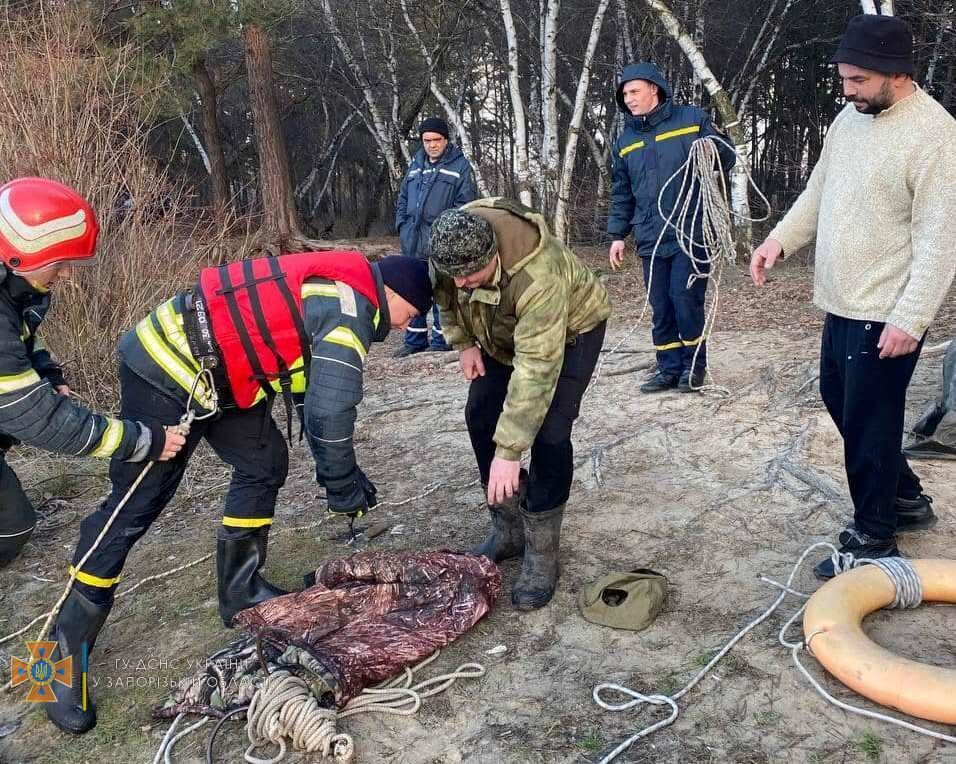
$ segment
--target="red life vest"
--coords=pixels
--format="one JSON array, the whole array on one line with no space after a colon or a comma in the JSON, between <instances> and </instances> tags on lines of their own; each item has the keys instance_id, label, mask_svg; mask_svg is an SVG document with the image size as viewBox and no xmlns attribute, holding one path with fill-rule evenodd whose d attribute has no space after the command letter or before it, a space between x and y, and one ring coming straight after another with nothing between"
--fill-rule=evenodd
<instances>
[{"instance_id":1,"label":"red life vest","mask_svg":"<svg viewBox=\"0 0 956 764\"><path fill-rule=\"evenodd\" d=\"M301 290L305 280L315 277L345 283L378 307L379 303L376 283L369 263L361 253L352 251L323 251L299 253L245 260L201 270L199 285L211 327L234 399L239 408L248 408L255 403L261 390L270 398L277 392L271 384L277 380L289 407L292 375L297 372L308 374L312 341L304 326Z\"/></svg>"}]
</instances>

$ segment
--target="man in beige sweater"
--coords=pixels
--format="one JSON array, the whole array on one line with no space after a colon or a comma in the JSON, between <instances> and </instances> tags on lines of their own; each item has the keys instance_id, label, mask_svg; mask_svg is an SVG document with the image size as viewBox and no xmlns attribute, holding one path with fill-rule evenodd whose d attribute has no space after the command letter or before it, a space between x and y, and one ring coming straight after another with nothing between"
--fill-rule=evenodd
<instances>
[{"instance_id":1,"label":"man in beige sweater","mask_svg":"<svg viewBox=\"0 0 956 764\"><path fill-rule=\"evenodd\" d=\"M898 556L895 533L928 528L937 522L929 499L901 453L906 391L926 332L952 282L956 265L956 120L913 81L912 32L906 23L895 17L869 15L852 18L832 62L837 64L848 103L830 127L818 162L803 193L765 241L754 251L749 268L754 282L761 287L776 260L816 241L814 303L826 313L820 360L820 393L844 440L845 467L855 511L853 521L840 535L841 551L868 558ZM827 558L814 569L819 578L829 578L839 572Z\"/></svg>"}]
</instances>

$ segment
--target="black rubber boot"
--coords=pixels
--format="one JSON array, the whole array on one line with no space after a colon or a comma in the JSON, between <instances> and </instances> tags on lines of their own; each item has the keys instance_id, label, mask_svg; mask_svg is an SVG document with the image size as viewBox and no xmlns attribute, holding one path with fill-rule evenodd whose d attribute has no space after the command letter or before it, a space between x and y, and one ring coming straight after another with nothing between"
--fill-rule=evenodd
<instances>
[{"instance_id":1,"label":"black rubber boot","mask_svg":"<svg viewBox=\"0 0 956 764\"><path fill-rule=\"evenodd\" d=\"M522 469L520 473L518 494L506 500L501 505L487 505L492 523L491 531L483 543L468 550L473 554L484 555L496 563L521 556L525 548L525 537L524 528L520 513L520 509L525 500L527 484L527 472Z\"/></svg>"},{"instance_id":2,"label":"black rubber boot","mask_svg":"<svg viewBox=\"0 0 956 764\"><path fill-rule=\"evenodd\" d=\"M35 528L36 516L33 506L24 492L16 475L0 453L0 567L14 560L29 540Z\"/></svg>"},{"instance_id":3,"label":"black rubber boot","mask_svg":"<svg viewBox=\"0 0 956 764\"><path fill-rule=\"evenodd\" d=\"M73 589L61 609L49 638L58 642L52 658L54 662L72 656L71 684L68 688L57 682L51 685L57 700L44 704L48 718L61 730L75 734L82 734L95 727L97 719L92 694L92 679L89 669L94 643L111 610L112 604L103 605L92 602L77 590ZM83 683L84 661L83 646L86 644L86 677L85 688Z\"/></svg>"},{"instance_id":4,"label":"black rubber boot","mask_svg":"<svg viewBox=\"0 0 956 764\"><path fill-rule=\"evenodd\" d=\"M525 552L521 572L512 590L512 602L515 608L521 610L530 610L542 607L552 599L554 593L559 572L560 531L563 518L564 504L545 512L531 513L522 507L521 512L525 534Z\"/></svg>"},{"instance_id":5,"label":"black rubber boot","mask_svg":"<svg viewBox=\"0 0 956 764\"><path fill-rule=\"evenodd\" d=\"M921 530L931 528L937 523L938 519L932 508L933 498L921 493L916 499L905 499L897 496L895 505L897 520L897 532L905 532Z\"/></svg>"},{"instance_id":6,"label":"black rubber boot","mask_svg":"<svg viewBox=\"0 0 956 764\"><path fill-rule=\"evenodd\" d=\"M232 619L239 611L288 592L272 585L258 573L266 561L268 526L254 529L224 527L220 529L217 540L217 565L219 612L224 624L230 628Z\"/></svg>"},{"instance_id":7,"label":"black rubber boot","mask_svg":"<svg viewBox=\"0 0 956 764\"><path fill-rule=\"evenodd\" d=\"M641 393L654 393L676 388L679 382L679 376L665 373L659 371L640 386Z\"/></svg>"}]
</instances>

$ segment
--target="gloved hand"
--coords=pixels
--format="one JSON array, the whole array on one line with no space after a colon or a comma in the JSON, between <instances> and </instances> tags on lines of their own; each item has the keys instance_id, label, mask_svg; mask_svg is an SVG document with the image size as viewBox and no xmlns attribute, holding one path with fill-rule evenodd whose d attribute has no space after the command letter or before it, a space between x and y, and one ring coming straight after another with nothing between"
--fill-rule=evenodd
<instances>
[{"instance_id":1,"label":"gloved hand","mask_svg":"<svg viewBox=\"0 0 956 764\"><path fill-rule=\"evenodd\" d=\"M325 479L325 486L329 513L342 514L355 518L363 516L368 508L376 506L377 502L377 489L357 466L350 475L341 479Z\"/></svg>"}]
</instances>

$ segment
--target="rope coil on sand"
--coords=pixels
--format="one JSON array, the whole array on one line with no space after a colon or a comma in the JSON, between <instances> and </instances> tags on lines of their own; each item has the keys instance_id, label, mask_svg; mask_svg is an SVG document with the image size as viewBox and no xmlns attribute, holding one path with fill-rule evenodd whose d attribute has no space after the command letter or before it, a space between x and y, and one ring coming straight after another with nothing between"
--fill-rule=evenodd
<instances>
[{"instance_id":1,"label":"rope coil on sand","mask_svg":"<svg viewBox=\"0 0 956 764\"><path fill-rule=\"evenodd\" d=\"M918 574L906 558L858 559L840 551L829 542L820 542L807 547L794 565L785 584L764 577L760 579L782 590L775 601L760 615L735 635L684 688L671 696L659 694L647 695L615 683L601 683L593 689L592 696L596 704L606 710L618 712L628 710L644 703L670 706L671 713L669 717L644 728L625 740L601 760L600 764L609 764L635 742L672 723L678 718L680 711L676 701L693 689L742 638L776 611L789 594L807 600L811 596L792 588L793 580L808 555L820 548L829 548L836 571L842 572L865 565L873 565L887 574L896 591L894 601L887 608L914 608L922 602L922 589ZM956 736L945 735L894 717L854 706L839 700L830 695L800 662L798 655L801 649L811 653L809 643L816 634L811 634L806 641L791 642L787 640L786 633L807 607L805 603L790 617L778 633L778 643L790 649L793 662L818 693L833 705L852 713L890 723L947 742L956 743ZM608 702L602 695L608 692L615 692L632 698L620 703Z\"/></svg>"}]
</instances>

